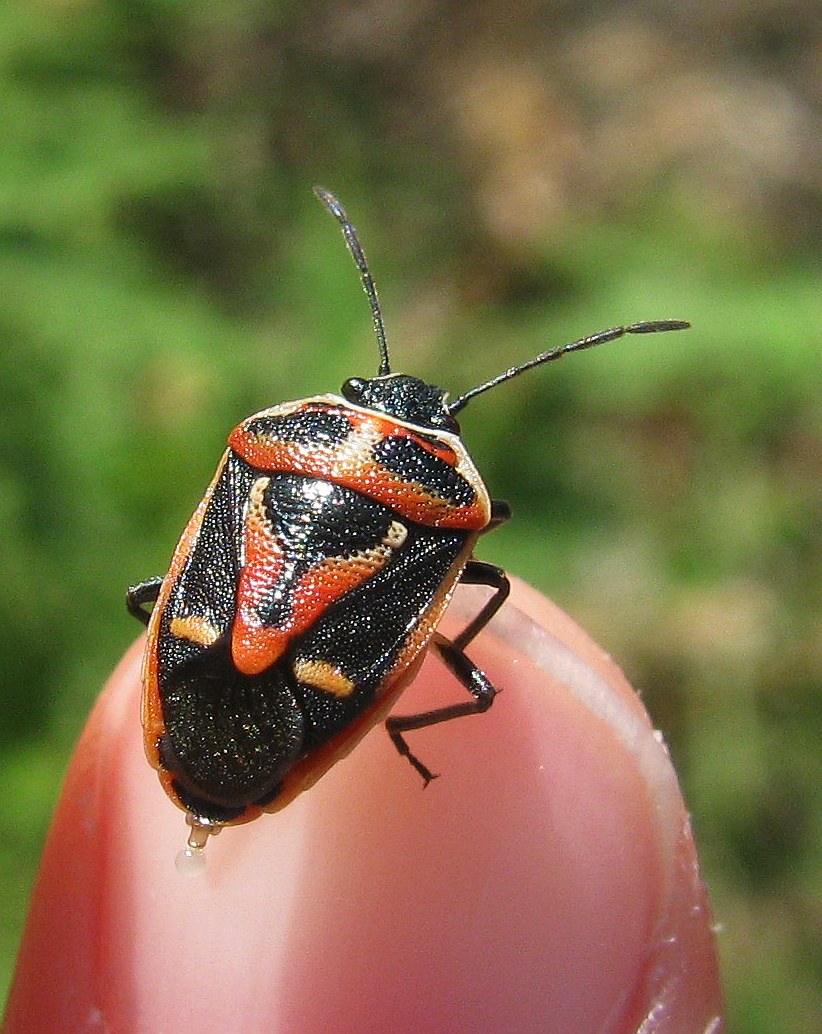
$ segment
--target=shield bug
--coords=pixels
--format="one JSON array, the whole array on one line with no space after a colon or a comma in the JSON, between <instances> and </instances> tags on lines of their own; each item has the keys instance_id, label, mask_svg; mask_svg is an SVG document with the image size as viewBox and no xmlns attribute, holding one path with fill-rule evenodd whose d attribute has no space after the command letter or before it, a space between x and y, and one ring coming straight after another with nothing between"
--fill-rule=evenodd
<instances>
[{"instance_id":1,"label":"shield bug","mask_svg":"<svg viewBox=\"0 0 822 1034\"><path fill-rule=\"evenodd\" d=\"M384 719L391 739L427 784L434 775L408 748L406 732L489 709L498 690L466 654L466 648L502 606L510 587L502 569L472 558L478 537L509 518L509 505L492 498L462 441L456 415L475 397L532 368L622 336L683 329L688 323L670 320L615 327L542 353L449 401L446 391L413 377L392 372L378 295L356 232L338 199L320 187L314 193L339 223L370 304L379 353L376 377L348 379L338 395L325 394L276 405L244 420L234 430L211 483L183 533L165 577L147 580L128 590L127 609L149 627L143 667L143 724L146 753L170 799L186 812L191 829L184 857L196 863L210 834L283 807L345 755L373 725ZM418 715L385 717L431 647L470 695L466 700ZM458 583L481 584L493 591L474 618L450 641L436 627Z\"/></svg>"}]
</instances>

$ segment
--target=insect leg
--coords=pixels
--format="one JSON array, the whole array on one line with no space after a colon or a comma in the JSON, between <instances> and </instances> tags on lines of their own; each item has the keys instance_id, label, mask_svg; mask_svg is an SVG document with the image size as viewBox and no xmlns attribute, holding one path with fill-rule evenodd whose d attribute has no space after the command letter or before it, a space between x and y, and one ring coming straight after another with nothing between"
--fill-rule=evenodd
<instances>
[{"instance_id":1,"label":"insect leg","mask_svg":"<svg viewBox=\"0 0 822 1034\"><path fill-rule=\"evenodd\" d=\"M126 595L126 606L129 613L147 626L151 614L144 609L145 604L156 602L159 594L163 579L159 576L144 581L128 589Z\"/></svg>"},{"instance_id":2,"label":"insect leg","mask_svg":"<svg viewBox=\"0 0 822 1034\"><path fill-rule=\"evenodd\" d=\"M510 519L511 515L511 509L509 504L504 500L491 500L491 518L487 527L483 529L483 533L493 530L500 525Z\"/></svg>"},{"instance_id":3,"label":"insect leg","mask_svg":"<svg viewBox=\"0 0 822 1034\"><path fill-rule=\"evenodd\" d=\"M501 607L510 594L510 583L504 570L492 564L471 559L467 562L460 579L463 584L484 585L495 589L494 593L483 606L476 616L453 641L454 648L462 651L488 623Z\"/></svg>"},{"instance_id":4,"label":"insect leg","mask_svg":"<svg viewBox=\"0 0 822 1034\"><path fill-rule=\"evenodd\" d=\"M472 700L435 709L415 715L389 717L386 721L386 728L395 747L410 763L421 776L426 784L436 777L410 750L402 733L423 728L468 715L482 713L489 709L498 691L488 677L465 655L464 648L487 624L502 605L510 592L510 584L504 572L496 566L471 559L465 567L461 580L467 584L483 584L497 589L476 616L452 642L436 632L430 643L438 652L457 679L472 695Z\"/></svg>"}]
</instances>

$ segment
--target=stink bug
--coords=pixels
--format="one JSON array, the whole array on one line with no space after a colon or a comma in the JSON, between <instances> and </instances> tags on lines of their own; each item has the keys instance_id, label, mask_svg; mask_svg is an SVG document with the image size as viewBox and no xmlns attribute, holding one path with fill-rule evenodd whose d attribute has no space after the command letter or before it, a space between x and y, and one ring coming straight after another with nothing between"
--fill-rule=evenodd
<instances>
[{"instance_id":1,"label":"stink bug","mask_svg":"<svg viewBox=\"0 0 822 1034\"><path fill-rule=\"evenodd\" d=\"M146 753L170 799L189 814L189 857L198 857L209 834L280 808L313 783L387 713L419 667L428 647L434 648L470 695L468 700L421 714L385 719L391 740L427 783L433 774L409 749L404 736L409 731L489 709L498 690L464 652L505 601L510 586L503 570L472 558L478 536L509 519L508 504L492 500L461 439L456 416L472 398L533 367L626 335L687 328L683 321L647 322L613 328L543 353L449 401L446 391L410 376L392 373L378 296L356 232L337 198L317 187L316 195L340 225L371 307L380 363L376 378L346 380L340 395L326 394L277 405L249 417L233 430L215 476L183 533L165 577L145 581L127 591L127 609L149 627L143 669L143 722ZM435 630L458 582L489 586L493 593L460 634L450 641Z\"/></svg>"}]
</instances>

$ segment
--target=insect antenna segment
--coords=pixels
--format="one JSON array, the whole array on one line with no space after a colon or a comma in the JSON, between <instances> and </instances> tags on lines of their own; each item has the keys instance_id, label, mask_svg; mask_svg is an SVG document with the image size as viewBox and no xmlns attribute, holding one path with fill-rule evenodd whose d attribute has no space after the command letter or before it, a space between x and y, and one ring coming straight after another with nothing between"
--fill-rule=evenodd
<instances>
[{"instance_id":1,"label":"insect antenna segment","mask_svg":"<svg viewBox=\"0 0 822 1034\"><path fill-rule=\"evenodd\" d=\"M377 339L380 357L380 362L377 377L388 376L391 372L389 355L384 325L377 293L358 234L341 203L336 196L321 186L314 186L313 191L315 195L329 212L336 218L342 229L345 241L359 271L363 288L371 306L373 325Z\"/></svg>"},{"instance_id":2,"label":"insect antenna segment","mask_svg":"<svg viewBox=\"0 0 822 1034\"><path fill-rule=\"evenodd\" d=\"M528 370L559 358L567 353L584 350L616 339L628 334L643 334L686 329L690 327L690 322L678 320L661 320L636 323L607 329L542 353L522 364L509 369L463 394L447 405L446 410L452 416L467 405L472 398L511 379Z\"/></svg>"}]
</instances>

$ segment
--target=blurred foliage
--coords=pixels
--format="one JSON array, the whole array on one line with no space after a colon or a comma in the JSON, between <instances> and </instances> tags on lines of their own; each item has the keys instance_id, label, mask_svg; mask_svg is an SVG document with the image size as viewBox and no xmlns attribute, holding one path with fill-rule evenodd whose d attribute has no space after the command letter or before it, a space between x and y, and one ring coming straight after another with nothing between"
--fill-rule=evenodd
<instances>
[{"instance_id":1,"label":"blurred foliage","mask_svg":"<svg viewBox=\"0 0 822 1034\"><path fill-rule=\"evenodd\" d=\"M317 180L341 194L362 232L381 291L397 367L460 390L541 349L618 322L669 316L693 319L689 335L629 340L519 380L466 411L465 435L494 492L513 501L518 520L483 544L483 556L527 575L586 625L626 667L670 742L692 809L719 924L733 1030L813 1032L821 1028L819 927L822 827L819 786L822 541L822 297L820 293L822 29L818 8L789 0L601 4L439 0L263 2L259 0L32 0L0 6L0 336L0 499L3 577L0 693L2 973L7 984L42 841L70 748L108 670L137 631L123 610L124 586L163 570L182 525L209 479L229 427L265 404L335 388L348 374L370 375L376 363L367 309L336 229L309 194Z\"/></svg>"}]
</instances>

